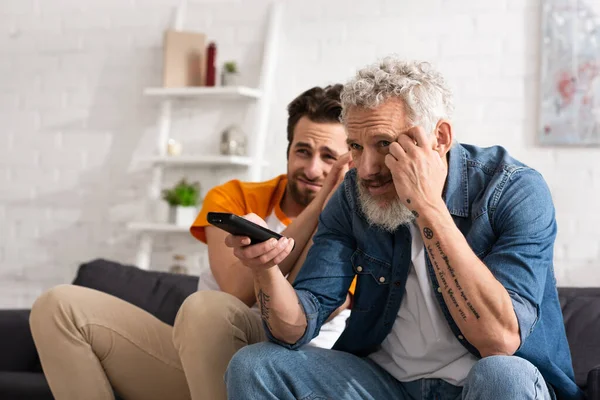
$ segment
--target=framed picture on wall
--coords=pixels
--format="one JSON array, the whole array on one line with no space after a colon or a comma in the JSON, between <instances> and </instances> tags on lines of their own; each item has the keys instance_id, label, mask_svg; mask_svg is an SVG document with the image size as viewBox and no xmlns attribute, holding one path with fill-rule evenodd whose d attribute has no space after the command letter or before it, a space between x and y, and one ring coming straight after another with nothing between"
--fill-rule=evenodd
<instances>
[{"instance_id":1,"label":"framed picture on wall","mask_svg":"<svg viewBox=\"0 0 600 400\"><path fill-rule=\"evenodd\" d=\"M555 145L600 146L600 2L590 0L543 0L542 5L540 108L539 117L539 140L541 144Z\"/></svg>"}]
</instances>

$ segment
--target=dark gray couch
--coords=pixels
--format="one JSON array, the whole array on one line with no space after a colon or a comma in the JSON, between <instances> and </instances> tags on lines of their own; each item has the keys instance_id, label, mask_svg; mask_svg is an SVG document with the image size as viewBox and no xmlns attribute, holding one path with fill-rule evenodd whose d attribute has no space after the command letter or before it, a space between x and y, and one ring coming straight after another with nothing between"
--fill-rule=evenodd
<instances>
[{"instance_id":1,"label":"dark gray couch","mask_svg":"<svg viewBox=\"0 0 600 400\"><path fill-rule=\"evenodd\" d=\"M77 285L93 288L114 295L146 310L164 322L172 325L178 309L186 297L197 289L197 277L144 271L137 268L99 259L80 266L78 273L73 283ZM0 399L5 400L28 399L26 400L53 399L41 369L28 324L29 310L0 310ZM559 292L567 334L571 349L577 384L585 390L590 400L600 400L600 288L559 288Z\"/></svg>"},{"instance_id":2,"label":"dark gray couch","mask_svg":"<svg viewBox=\"0 0 600 400\"><path fill-rule=\"evenodd\" d=\"M142 270L133 266L127 266L110 261L99 259L81 265L75 278L73 284L96 289L123 299L151 313L164 322L172 325L178 310L186 297L197 290L198 277ZM43 373L30 331L28 322L30 310L0 310L0 400L45 400L53 398Z\"/></svg>"}]
</instances>

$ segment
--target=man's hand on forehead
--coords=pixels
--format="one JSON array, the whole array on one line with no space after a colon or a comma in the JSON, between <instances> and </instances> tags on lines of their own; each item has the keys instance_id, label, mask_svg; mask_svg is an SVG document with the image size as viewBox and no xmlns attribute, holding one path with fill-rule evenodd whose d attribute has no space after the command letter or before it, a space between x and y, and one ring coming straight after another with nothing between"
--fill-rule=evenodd
<instances>
[{"instance_id":1,"label":"man's hand on forehead","mask_svg":"<svg viewBox=\"0 0 600 400\"><path fill-rule=\"evenodd\" d=\"M401 132L396 141L389 145L389 152L385 159L385 163L391 173L400 200L412 211L421 212L415 209L421 205L430 203L435 199L441 198L441 194L445 178L445 171L443 163L438 152L433 149L433 136L428 136L423 128L418 126L413 126Z\"/></svg>"},{"instance_id":2,"label":"man's hand on forehead","mask_svg":"<svg viewBox=\"0 0 600 400\"><path fill-rule=\"evenodd\" d=\"M431 138L427 134L424 129L420 126L413 126L401 131L396 140L401 145L401 141L405 143L411 143L418 147L426 148L431 146L426 146L431 142ZM404 139L412 139L409 141Z\"/></svg>"}]
</instances>

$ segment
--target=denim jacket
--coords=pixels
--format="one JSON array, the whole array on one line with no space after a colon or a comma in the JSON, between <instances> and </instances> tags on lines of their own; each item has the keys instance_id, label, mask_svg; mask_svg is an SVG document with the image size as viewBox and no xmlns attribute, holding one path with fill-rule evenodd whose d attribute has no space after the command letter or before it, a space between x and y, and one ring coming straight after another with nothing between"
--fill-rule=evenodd
<instances>
[{"instance_id":1,"label":"denim jacket","mask_svg":"<svg viewBox=\"0 0 600 400\"><path fill-rule=\"evenodd\" d=\"M512 158L503 147L482 148L456 143L449 152L449 170L444 193L444 201L455 223L466 239L471 248L508 292L519 324L521 343L515 355L528 360L538 368L546 381L552 385L559 398L580 399L584 396L574 382L574 374L557 292L553 268L553 248L557 229L553 203L548 187L540 174ZM342 305L353 278L358 277L352 310L346 328L333 348L365 357L376 350L391 331L401 304L411 261L411 234L407 226L401 226L393 234L369 225L358 204L356 170L351 170L331 199L320 217L318 229L304 265L293 285L307 318L308 326L302 338L293 345L280 342L267 331L270 340L292 349L302 346L317 335L321 326L335 309ZM461 344L478 358L480 353L463 336L445 304L430 260L426 254L426 263L432 287L449 326Z\"/></svg>"}]
</instances>

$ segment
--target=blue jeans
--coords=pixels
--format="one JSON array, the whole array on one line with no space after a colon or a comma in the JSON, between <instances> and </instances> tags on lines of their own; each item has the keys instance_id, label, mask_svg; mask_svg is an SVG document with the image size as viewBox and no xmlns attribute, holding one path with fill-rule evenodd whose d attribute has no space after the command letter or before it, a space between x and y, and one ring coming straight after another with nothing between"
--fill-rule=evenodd
<instances>
[{"instance_id":1,"label":"blue jeans","mask_svg":"<svg viewBox=\"0 0 600 400\"><path fill-rule=\"evenodd\" d=\"M229 364L225 377L229 399L237 400L246 399L300 400L335 399L407 400L412 399L448 400L463 399L467 400L482 399L510 400L539 399L550 400L555 398L553 391L546 384L538 369L522 358L511 356L493 356L482 359L472 368L463 387L454 386L440 379L423 379L410 382L400 382L369 359L338 351L306 346L298 350L290 350L275 344L267 342L248 346L238 351Z\"/></svg>"}]
</instances>

